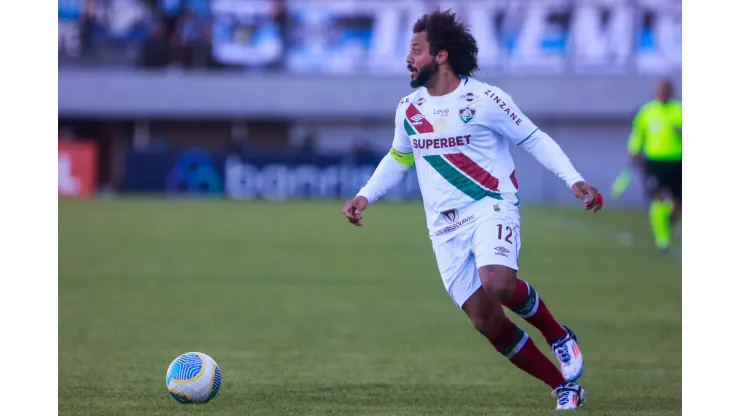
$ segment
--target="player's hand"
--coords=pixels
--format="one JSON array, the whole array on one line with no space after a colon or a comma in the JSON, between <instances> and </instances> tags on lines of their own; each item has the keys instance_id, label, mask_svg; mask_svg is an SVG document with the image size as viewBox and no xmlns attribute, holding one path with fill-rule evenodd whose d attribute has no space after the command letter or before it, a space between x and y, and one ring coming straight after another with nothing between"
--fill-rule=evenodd
<instances>
[{"instance_id":1,"label":"player's hand","mask_svg":"<svg viewBox=\"0 0 740 416\"><path fill-rule=\"evenodd\" d=\"M344 216L348 219L350 223L356 226L363 226L361 221L362 217L360 213L367 208L368 204L367 198L363 196L357 196L346 203L344 207L343 212Z\"/></svg>"},{"instance_id":2,"label":"player's hand","mask_svg":"<svg viewBox=\"0 0 740 416\"><path fill-rule=\"evenodd\" d=\"M629 164L635 167L639 167L644 163L644 159L642 155L633 155L629 154L628 156Z\"/></svg>"},{"instance_id":3,"label":"player's hand","mask_svg":"<svg viewBox=\"0 0 740 416\"><path fill-rule=\"evenodd\" d=\"M602 209L603 203L603 198L596 188L589 184L583 181L579 181L572 186L573 194L584 202L584 209L592 211L594 213Z\"/></svg>"}]
</instances>

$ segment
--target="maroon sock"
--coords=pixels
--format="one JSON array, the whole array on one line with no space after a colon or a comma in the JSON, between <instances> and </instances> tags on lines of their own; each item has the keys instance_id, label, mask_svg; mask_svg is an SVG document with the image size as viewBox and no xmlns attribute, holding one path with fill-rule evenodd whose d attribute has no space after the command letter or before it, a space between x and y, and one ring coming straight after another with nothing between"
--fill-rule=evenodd
<instances>
[{"instance_id":1,"label":"maroon sock","mask_svg":"<svg viewBox=\"0 0 740 416\"><path fill-rule=\"evenodd\" d=\"M520 316L540 331L547 341L551 346L558 339L567 336L567 332L555 319L543 301L533 287L523 280L517 279L514 293L512 297L502 304Z\"/></svg>"},{"instance_id":2,"label":"maroon sock","mask_svg":"<svg viewBox=\"0 0 740 416\"><path fill-rule=\"evenodd\" d=\"M565 382L560 372L550 360L542 354L526 333L516 326L514 323L507 319L504 323L499 331L489 340L496 350L509 359L515 366L542 381L554 389Z\"/></svg>"}]
</instances>

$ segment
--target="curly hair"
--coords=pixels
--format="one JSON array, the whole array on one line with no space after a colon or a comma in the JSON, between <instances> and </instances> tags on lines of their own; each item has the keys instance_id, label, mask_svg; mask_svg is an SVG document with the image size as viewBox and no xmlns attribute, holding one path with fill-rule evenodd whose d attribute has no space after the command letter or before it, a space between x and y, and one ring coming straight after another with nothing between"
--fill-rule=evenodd
<instances>
[{"instance_id":1,"label":"curly hair","mask_svg":"<svg viewBox=\"0 0 740 416\"><path fill-rule=\"evenodd\" d=\"M478 47L475 39L464 25L451 10L443 11L437 9L420 17L413 26L413 33L418 33L426 31L427 40L430 46L430 53L432 57L442 50L448 51L448 61L456 75L470 76L479 69L477 61Z\"/></svg>"}]
</instances>

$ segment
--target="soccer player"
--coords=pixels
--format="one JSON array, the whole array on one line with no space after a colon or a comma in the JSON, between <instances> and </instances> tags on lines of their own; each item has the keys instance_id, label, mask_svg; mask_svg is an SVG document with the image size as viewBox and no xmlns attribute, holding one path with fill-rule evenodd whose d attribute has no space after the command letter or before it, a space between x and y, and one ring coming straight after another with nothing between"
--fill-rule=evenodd
<instances>
[{"instance_id":1,"label":"soccer player","mask_svg":"<svg viewBox=\"0 0 740 416\"><path fill-rule=\"evenodd\" d=\"M535 288L517 277L519 251L521 246L518 185L508 143L522 147L563 180L576 196L584 201L584 208L595 212L602 208L602 197L594 187L585 182L555 141L537 127L516 105L510 96L498 88L470 77L477 68L478 47L475 40L453 12L436 10L421 17L414 25L407 62L413 88L419 88L401 100L396 110L394 139L389 154L384 157L367 183L344 207L343 213L352 225L363 226L361 212L400 181L411 166L416 165L431 240L444 286L456 305L468 315L473 325L496 349L516 366L550 386L556 399L556 409L575 409L585 401L585 393L576 381L582 373L584 362L573 331L556 320ZM528 335L505 315L503 307L507 307L542 332L560 365L559 369L538 349Z\"/></svg>"},{"instance_id":2,"label":"soccer player","mask_svg":"<svg viewBox=\"0 0 740 416\"><path fill-rule=\"evenodd\" d=\"M672 244L671 228L675 226L680 216L681 210L682 182L682 105L680 101L673 99L673 88L670 81L664 80L657 85L656 98L644 104L637 113L633 121L633 129L628 141L628 152L631 165L637 167L642 165L646 189L651 199L649 211L650 222L656 247L663 252L668 251Z\"/></svg>"}]
</instances>

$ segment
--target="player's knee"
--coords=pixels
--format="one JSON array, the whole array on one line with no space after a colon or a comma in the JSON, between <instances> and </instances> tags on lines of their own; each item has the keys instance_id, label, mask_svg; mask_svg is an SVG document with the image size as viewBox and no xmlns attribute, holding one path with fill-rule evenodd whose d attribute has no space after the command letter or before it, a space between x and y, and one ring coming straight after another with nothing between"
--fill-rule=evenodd
<instances>
[{"instance_id":1,"label":"player's knee","mask_svg":"<svg viewBox=\"0 0 740 416\"><path fill-rule=\"evenodd\" d=\"M516 286L516 270L503 266L493 265L495 266L483 266L479 272L484 290L490 295L502 302L504 302L513 296Z\"/></svg>"}]
</instances>

